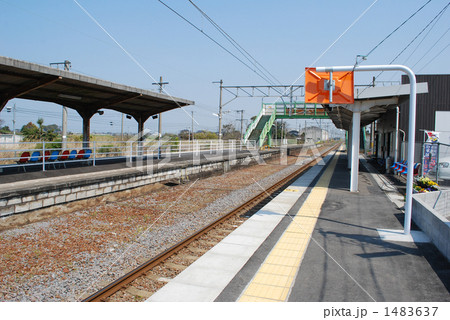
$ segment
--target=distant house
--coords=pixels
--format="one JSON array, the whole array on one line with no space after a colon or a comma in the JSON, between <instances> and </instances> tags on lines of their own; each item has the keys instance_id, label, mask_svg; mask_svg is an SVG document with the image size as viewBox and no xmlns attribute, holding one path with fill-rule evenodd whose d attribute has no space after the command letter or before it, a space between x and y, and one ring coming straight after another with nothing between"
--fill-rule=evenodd
<instances>
[{"instance_id":1,"label":"distant house","mask_svg":"<svg viewBox=\"0 0 450 320\"><path fill-rule=\"evenodd\" d=\"M327 131L315 126L310 126L312 127L307 127L302 129L299 134L301 137L304 133L305 139L305 141L311 141L315 142L328 140L329 139L329 135L328 131Z\"/></svg>"},{"instance_id":2,"label":"distant house","mask_svg":"<svg viewBox=\"0 0 450 320\"><path fill-rule=\"evenodd\" d=\"M299 131L296 130L292 130L288 132L288 135L294 137L299 137Z\"/></svg>"}]
</instances>

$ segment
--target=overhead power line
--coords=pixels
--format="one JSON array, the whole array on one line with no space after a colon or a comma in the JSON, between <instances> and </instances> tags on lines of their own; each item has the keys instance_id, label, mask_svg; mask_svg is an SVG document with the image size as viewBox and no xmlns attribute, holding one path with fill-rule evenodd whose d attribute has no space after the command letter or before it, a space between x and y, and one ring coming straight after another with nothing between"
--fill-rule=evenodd
<instances>
[{"instance_id":1,"label":"overhead power line","mask_svg":"<svg viewBox=\"0 0 450 320\"><path fill-rule=\"evenodd\" d=\"M388 64L392 64L405 50L421 35L437 18L450 6L450 2L431 20L411 41L404 47L404 49Z\"/></svg>"},{"instance_id":2,"label":"overhead power line","mask_svg":"<svg viewBox=\"0 0 450 320\"><path fill-rule=\"evenodd\" d=\"M442 35L427 51L413 66L413 68L419 63L423 60L423 59L439 42L448 32L449 30L450 32L450 26Z\"/></svg>"},{"instance_id":3,"label":"overhead power line","mask_svg":"<svg viewBox=\"0 0 450 320\"><path fill-rule=\"evenodd\" d=\"M266 81L270 83L271 81L266 76L262 74L258 71L253 68L248 64L238 57L233 53L205 32L174 9L161 0L158 0L158 1L179 17L190 25L209 39L229 54L257 75Z\"/></svg>"},{"instance_id":4,"label":"overhead power line","mask_svg":"<svg viewBox=\"0 0 450 320\"><path fill-rule=\"evenodd\" d=\"M385 41L390 37L397 31L405 24L410 20L420 11L427 5L432 1L430 0L428 0L425 4L416 11L409 17L404 21L396 28L382 40L373 48L365 55L366 58L371 54Z\"/></svg>"},{"instance_id":5,"label":"overhead power line","mask_svg":"<svg viewBox=\"0 0 450 320\"><path fill-rule=\"evenodd\" d=\"M226 39L244 56L244 57L257 68L260 72L265 73L274 79L276 83L281 83L277 78L260 63L246 50L226 32L211 18L202 10L191 0L188 1L208 20Z\"/></svg>"},{"instance_id":6,"label":"overhead power line","mask_svg":"<svg viewBox=\"0 0 450 320\"><path fill-rule=\"evenodd\" d=\"M433 61L441 54L450 46L450 44L447 44L447 46L443 48L440 52L431 59L429 60L427 64L423 66L420 70L417 71L420 72L426 67Z\"/></svg>"},{"instance_id":7,"label":"overhead power line","mask_svg":"<svg viewBox=\"0 0 450 320\"><path fill-rule=\"evenodd\" d=\"M403 64L407 64L406 63L414 54L421 46L421 45L425 39L426 40L428 36L436 25L439 20L441 19L444 14L444 11L435 21L431 27L430 27L428 31L424 36L422 40L417 44L416 48L415 48L404 62Z\"/></svg>"},{"instance_id":8,"label":"overhead power line","mask_svg":"<svg viewBox=\"0 0 450 320\"><path fill-rule=\"evenodd\" d=\"M390 65L414 42L433 22L450 6L450 1L440 12L424 27L405 47L401 50L399 54L397 54L395 58L390 61L389 64ZM368 87L372 86L373 81L371 83L367 85L367 87L363 89L360 93L360 94L365 91ZM376 80L382 73L383 75L383 70L373 79ZM428 1L424 6L429 3Z\"/></svg>"},{"instance_id":9,"label":"overhead power line","mask_svg":"<svg viewBox=\"0 0 450 320\"><path fill-rule=\"evenodd\" d=\"M264 80L268 81L269 84L273 85L276 83L281 85L281 82L261 64L246 50L226 32L211 18L202 10L195 4L194 4L192 0L188 1L210 22L233 46L237 50L248 60L250 64L257 69L264 76ZM280 96L280 98L284 103L283 95L286 94L281 91L274 87L273 86L273 90L277 92ZM270 79L270 77L275 80L275 83Z\"/></svg>"},{"instance_id":10,"label":"overhead power line","mask_svg":"<svg viewBox=\"0 0 450 320\"><path fill-rule=\"evenodd\" d=\"M82 6L77 0L73 0L74 3L93 21L111 40L130 58L143 72L155 82L156 82L155 78L151 75L137 59L128 51L105 29L87 10L87 9ZM174 98L173 96L164 89L161 90L182 110L190 117L190 116L186 111Z\"/></svg>"},{"instance_id":11,"label":"overhead power line","mask_svg":"<svg viewBox=\"0 0 450 320\"><path fill-rule=\"evenodd\" d=\"M330 45L329 45L315 60L308 65L313 66L334 46L354 25L380 0L375 0L352 22ZM303 71L301 75L292 83L293 85L297 83L297 81L305 75L305 71Z\"/></svg>"}]
</instances>

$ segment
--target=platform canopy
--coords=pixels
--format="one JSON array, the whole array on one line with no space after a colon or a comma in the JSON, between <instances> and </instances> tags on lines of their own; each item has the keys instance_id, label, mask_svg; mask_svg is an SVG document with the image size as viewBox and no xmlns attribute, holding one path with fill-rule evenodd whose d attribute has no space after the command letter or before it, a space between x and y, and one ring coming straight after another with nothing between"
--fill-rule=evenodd
<instances>
[{"instance_id":1,"label":"platform canopy","mask_svg":"<svg viewBox=\"0 0 450 320\"><path fill-rule=\"evenodd\" d=\"M9 100L16 98L50 102L74 109L83 117L83 122L90 118L100 109L112 109L133 116L141 126L150 116L170 110L189 105L194 105L193 101L177 98L147 90L132 87L53 68L0 56L0 112Z\"/></svg>"},{"instance_id":2,"label":"platform canopy","mask_svg":"<svg viewBox=\"0 0 450 320\"><path fill-rule=\"evenodd\" d=\"M355 102L351 105L325 105L328 115L337 128L347 130L351 129L353 112L356 109L361 112L361 128L371 123L379 118L390 109L399 105L404 99L408 99L410 90L409 84L381 87L355 88ZM427 83L417 83L417 93L428 93L428 88Z\"/></svg>"}]
</instances>

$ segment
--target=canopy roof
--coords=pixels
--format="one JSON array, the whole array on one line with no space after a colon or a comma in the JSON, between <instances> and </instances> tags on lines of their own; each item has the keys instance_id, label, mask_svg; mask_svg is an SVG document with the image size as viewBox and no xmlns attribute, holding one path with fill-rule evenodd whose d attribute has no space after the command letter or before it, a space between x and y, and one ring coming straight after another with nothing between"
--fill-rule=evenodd
<instances>
[{"instance_id":1,"label":"canopy roof","mask_svg":"<svg viewBox=\"0 0 450 320\"><path fill-rule=\"evenodd\" d=\"M52 102L77 110L81 114L92 115L101 108L114 110L131 115L137 119L146 119L153 115L180 107L194 104L195 102L146 90L115 83L49 67L0 56L0 112L8 101L15 98Z\"/></svg>"},{"instance_id":2,"label":"canopy roof","mask_svg":"<svg viewBox=\"0 0 450 320\"><path fill-rule=\"evenodd\" d=\"M361 112L361 127L365 126L380 118L381 115L390 109L398 106L402 99L408 99L410 91L410 87L408 83L405 85L400 85L384 87L368 87L364 89L360 88L355 88L355 102L351 105L326 105L327 113L337 128L348 130L351 126L352 122L353 110L356 109ZM417 84L417 94L428 92L428 87L426 82Z\"/></svg>"}]
</instances>

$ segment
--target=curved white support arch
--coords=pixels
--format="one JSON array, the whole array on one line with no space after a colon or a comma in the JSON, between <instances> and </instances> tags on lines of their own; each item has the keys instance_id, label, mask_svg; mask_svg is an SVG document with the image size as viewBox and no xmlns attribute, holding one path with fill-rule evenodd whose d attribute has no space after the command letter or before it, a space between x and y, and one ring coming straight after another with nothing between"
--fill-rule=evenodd
<instances>
[{"instance_id":1,"label":"curved white support arch","mask_svg":"<svg viewBox=\"0 0 450 320\"><path fill-rule=\"evenodd\" d=\"M407 163L408 169L406 188L405 217L404 224L404 234L410 234L412 212L412 194L413 186L414 164L415 125L416 113L416 100L417 86L414 72L408 67L401 65L375 65L371 66L349 66L327 67L320 67L316 68L317 72L355 71L402 71L408 75L410 82L409 120L408 149ZM354 166L354 161L357 161L359 152L352 154L352 182L354 177L358 175L358 168ZM355 128L355 123L353 123L353 131ZM353 140L357 140L352 138L352 144L353 146ZM355 121L355 114L353 119Z\"/></svg>"}]
</instances>

